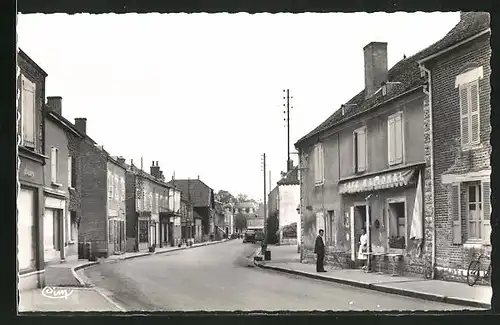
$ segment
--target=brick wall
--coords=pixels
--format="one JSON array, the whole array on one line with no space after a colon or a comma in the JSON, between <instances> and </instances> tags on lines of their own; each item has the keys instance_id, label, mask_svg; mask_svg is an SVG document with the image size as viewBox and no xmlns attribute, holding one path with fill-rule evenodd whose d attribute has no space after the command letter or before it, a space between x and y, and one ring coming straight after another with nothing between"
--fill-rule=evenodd
<instances>
[{"instance_id":1,"label":"brick wall","mask_svg":"<svg viewBox=\"0 0 500 325\"><path fill-rule=\"evenodd\" d=\"M69 208L70 211L75 211L77 220L81 218L81 202L82 180L82 156L80 147L83 140L77 136L73 133L68 131L67 133L69 154L71 155L75 172L73 174L75 184L74 189L70 189L70 193Z\"/></svg>"},{"instance_id":2,"label":"brick wall","mask_svg":"<svg viewBox=\"0 0 500 325\"><path fill-rule=\"evenodd\" d=\"M107 238L108 240L107 231L107 154L85 140L81 145L82 161L82 218L80 222L79 237L79 242L83 241L92 242L92 249L99 255L107 257Z\"/></svg>"},{"instance_id":3,"label":"brick wall","mask_svg":"<svg viewBox=\"0 0 500 325\"><path fill-rule=\"evenodd\" d=\"M426 178L426 219L430 218L434 212L435 218L436 244L436 262L439 269L437 277L453 280L460 280L463 276L454 274L456 269L466 269L470 259L470 249L463 245L452 245L451 222L448 208L450 204L450 199L448 186L441 183L441 175L446 174L459 174L489 169L489 156L491 152L491 147L489 142L491 127L489 122L490 114L490 82L489 78L491 71L489 62L491 53L489 42L489 35L484 35L443 55L426 64L431 71L432 91L432 118L434 179ZM458 90L455 86L455 77L469 69L478 66L483 66L484 76L479 82L480 108L480 131L481 147L464 153L460 148L460 107ZM430 148L426 146L426 158L428 168L430 168ZM434 187L434 211L429 205L432 199L431 185ZM428 113L423 126L428 130ZM426 137L426 145L430 142L428 131Z\"/></svg>"}]
</instances>

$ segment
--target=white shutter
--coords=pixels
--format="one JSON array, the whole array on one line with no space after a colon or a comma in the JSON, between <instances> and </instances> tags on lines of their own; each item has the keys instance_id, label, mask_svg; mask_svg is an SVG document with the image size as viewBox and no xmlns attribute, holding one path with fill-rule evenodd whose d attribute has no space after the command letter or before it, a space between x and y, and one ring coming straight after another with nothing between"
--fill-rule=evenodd
<instances>
[{"instance_id":1,"label":"white shutter","mask_svg":"<svg viewBox=\"0 0 500 325\"><path fill-rule=\"evenodd\" d=\"M35 148L35 106L35 84L28 80L26 77L22 76L22 81L21 79L22 87L22 119L23 145L31 148Z\"/></svg>"},{"instance_id":2,"label":"white shutter","mask_svg":"<svg viewBox=\"0 0 500 325\"><path fill-rule=\"evenodd\" d=\"M126 200L125 194L126 195L125 183L125 179L123 177L120 179L121 191L121 199L122 201Z\"/></svg>"},{"instance_id":3,"label":"white shutter","mask_svg":"<svg viewBox=\"0 0 500 325\"><path fill-rule=\"evenodd\" d=\"M461 213L460 187L460 184L453 184L450 189L451 203L450 209L452 224L452 244L462 244Z\"/></svg>"},{"instance_id":4,"label":"white shutter","mask_svg":"<svg viewBox=\"0 0 500 325\"><path fill-rule=\"evenodd\" d=\"M469 89L470 93L470 128L471 136L470 141L472 144L479 143L480 139L480 129L479 100L478 81L476 81L471 84Z\"/></svg>"},{"instance_id":5,"label":"white shutter","mask_svg":"<svg viewBox=\"0 0 500 325\"><path fill-rule=\"evenodd\" d=\"M112 179L112 175L110 174L109 173L107 178L108 186L108 198L112 198L113 196L113 190Z\"/></svg>"},{"instance_id":6,"label":"white shutter","mask_svg":"<svg viewBox=\"0 0 500 325\"><path fill-rule=\"evenodd\" d=\"M461 114L461 144L465 146L470 143L469 132L470 134L469 128L470 130L469 123L469 109L468 92L468 88L465 86L460 86L459 91L460 106Z\"/></svg>"},{"instance_id":7,"label":"white shutter","mask_svg":"<svg viewBox=\"0 0 500 325\"><path fill-rule=\"evenodd\" d=\"M53 183L57 183L57 163L58 165L57 158L57 148L53 147L51 149L50 161L51 165L51 180Z\"/></svg>"},{"instance_id":8,"label":"white shutter","mask_svg":"<svg viewBox=\"0 0 500 325\"><path fill-rule=\"evenodd\" d=\"M318 147L318 156L319 154L318 161L318 182L322 183L324 180L324 149L322 144L319 144Z\"/></svg>"},{"instance_id":9,"label":"white shutter","mask_svg":"<svg viewBox=\"0 0 500 325\"><path fill-rule=\"evenodd\" d=\"M70 156L68 156L68 187L72 187L72 157Z\"/></svg>"},{"instance_id":10,"label":"white shutter","mask_svg":"<svg viewBox=\"0 0 500 325\"><path fill-rule=\"evenodd\" d=\"M394 143L395 147L394 156L395 163L401 163L403 159L403 131L402 118L402 114L399 114L395 117L394 122L394 134L395 132Z\"/></svg>"},{"instance_id":11,"label":"white shutter","mask_svg":"<svg viewBox=\"0 0 500 325\"><path fill-rule=\"evenodd\" d=\"M393 165L395 162L395 121L394 117L389 117L388 122L388 151L389 165Z\"/></svg>"},{"instance_id":12,"label":"white shutter","mask_svg":"<svg viewBox=\"0 0 500 325\"><path fill-rule=\"evenodd\" d=\"M359 172L367 170L366 169L366 131L364 128L360 130L359 129L357 139L358 137L358 170Z\"/></svg>"},{"instance_id":13,"label":"white shutter","mask_svg":"<svg viewBox=\"0 0 500 325\"><path fill-rule=\"evenodd\" d=\"M483 241L485 245L491 245L490 237L491 233L491 225L490 221L491 213L490 181L483 181L481 186L482 192L482 201L483 223Z\"/></svg>"}]
</instances>

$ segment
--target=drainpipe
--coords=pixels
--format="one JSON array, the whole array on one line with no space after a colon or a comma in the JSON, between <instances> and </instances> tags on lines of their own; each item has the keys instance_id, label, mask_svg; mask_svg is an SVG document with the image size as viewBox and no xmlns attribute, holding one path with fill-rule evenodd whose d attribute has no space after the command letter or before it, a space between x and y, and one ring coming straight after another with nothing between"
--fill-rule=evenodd
<instances>
[{"instance_id":1,"label":"drainpipe","mask_svg":"<svg viewBox=\"0 0 500 325\"><path fill-rule=\"evenodd\" d=\"M435 280L436 256L436 240L435 217L435 205L434 200L435 196L434 185L434 170L433 157L434 159L433 150L433 140L432 123L433 119L432 108L432 89L431 74L430 70L426 68L423 64L420 64L420 68L427 74L428 80L428 87L426 91L424 91L428 96L429 113L430 141L430 146L431 164L430 169L432 184L431 188L432 200L432 222L431 222L433 230L432 235L432 252L431 263L432 267L431 272L431 278Z\"/></svg>"}]
</instances>

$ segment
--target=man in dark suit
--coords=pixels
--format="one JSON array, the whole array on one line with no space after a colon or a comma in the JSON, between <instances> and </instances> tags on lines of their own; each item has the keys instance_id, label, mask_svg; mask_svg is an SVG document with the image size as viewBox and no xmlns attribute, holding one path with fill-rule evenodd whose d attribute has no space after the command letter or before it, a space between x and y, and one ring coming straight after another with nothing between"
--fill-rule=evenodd
<instances>
[{"instance_id":1,"label":"man in dark suit","mask_svg":"<svg viewBox=\"0 0 500 325\"><path fill-rule=\"evenodd\" d=\"M324 230L320 229L319 234L316 239L314 253L317 254L316 268L317 272L327 272L324 268L325 247L323 239Z\"/></svg>"}]
</instances>

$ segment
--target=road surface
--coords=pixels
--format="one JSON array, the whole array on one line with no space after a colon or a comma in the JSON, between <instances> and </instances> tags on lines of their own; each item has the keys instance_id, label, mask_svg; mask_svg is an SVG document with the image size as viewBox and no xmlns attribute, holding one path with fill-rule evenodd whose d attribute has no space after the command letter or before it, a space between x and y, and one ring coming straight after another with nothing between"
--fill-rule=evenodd
<instances>
[{"instance_id":1,"label":"road surface","mask_svg":"<svg viewBox=\"0 0 500 325\"><path fill-rule=\"evenodd\" d=\"M93 284L108 291L112 299L129 311L145 310L150 311L210 311L291 310L295 311L332 310L336 311L355 310L385 311L390 310L460 310L466 307L427 301L307 278L248 266L248 258L259 246L251 244L243 244L241 240L233 240L228 242L185 250L127 260L116 263L101 264L82 271Z\"/></svg>"}]
</instances>

